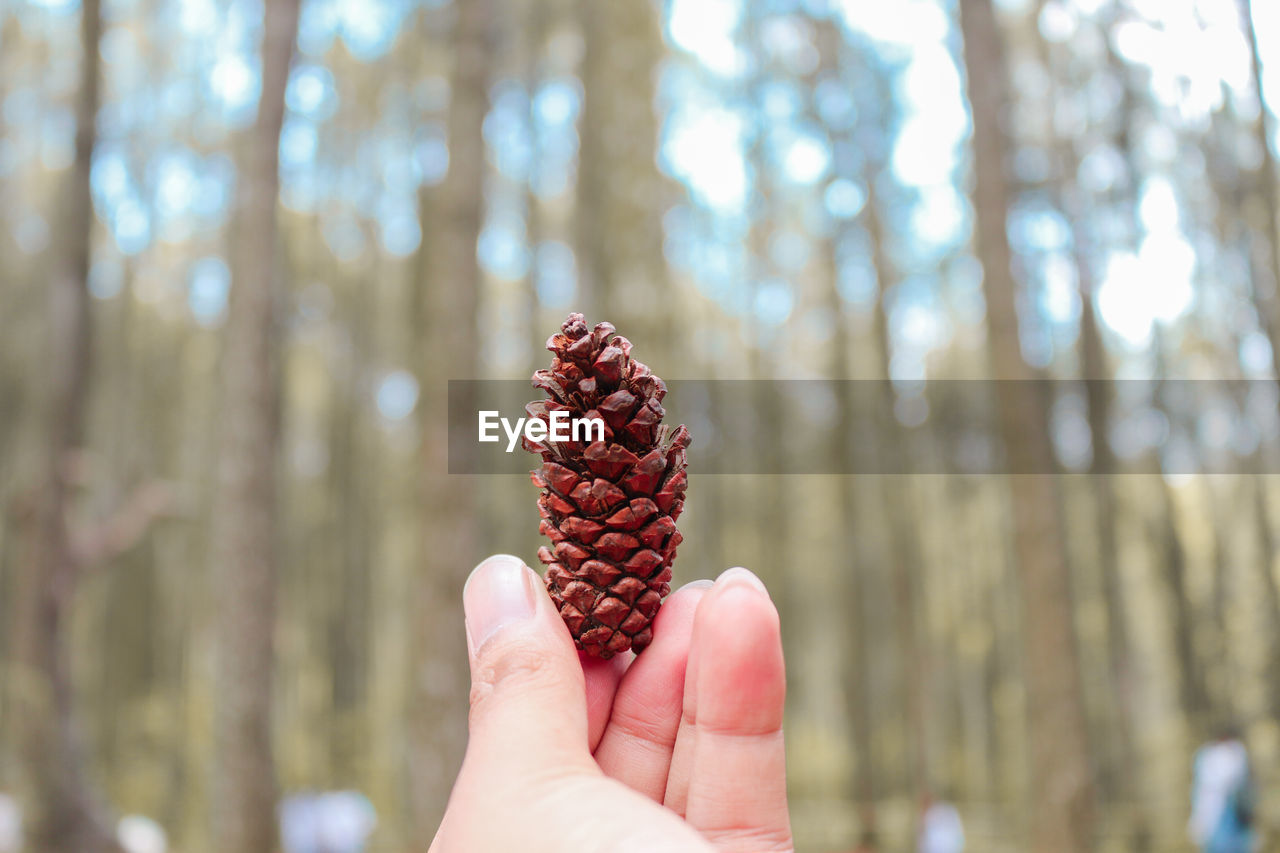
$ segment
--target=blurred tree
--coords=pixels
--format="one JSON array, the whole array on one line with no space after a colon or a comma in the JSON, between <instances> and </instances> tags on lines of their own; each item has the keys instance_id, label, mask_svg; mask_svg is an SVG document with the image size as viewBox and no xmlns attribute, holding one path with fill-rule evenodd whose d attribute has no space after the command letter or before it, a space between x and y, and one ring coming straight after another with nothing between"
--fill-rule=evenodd
<instances>
[{"instance_id":1,"label":"blurred tree","mask_svg":"<svg viewBox=\"0 0 1280 853\"><path fill-rule=\"evenodd\" d=\"M782 196L782 177L768 167L766 142L769 123L763 108L767 81L783 75L773 66L762 34L772 19L767 5L759 0L744 0L740 40L751 70L744 81L751 125L747 154L754 198L750 230L746 238L747 260L746 281L741 284L746 295L742 334L746 342L745 360L749 378L755 380L746 385L752 405L751 425L760 465L770 476L758 478L750 498L756 536L752 567L772 588L782 610L789 609L786 600L794 591L782 582L790 555L787 548L794 526L787 494L789 482L775 473L787 470L789 443L777 439L783 434L784 406L779 378L785 367L782 354L786 346L786 336L764 322L757 308L762 287L774 274L769 248L786 213ZM794 626L782 623L783 644L794 644ZM794 684L794 672L788 675L788 684ZM790 689L791 703L798 693Z\"/></svg>"},{"instance_id":2,"label":"blurred tree","mask_svg":"<svg viewBox=\"0 0 1280 853\"><path fill-rule=\"evenodd\" d=\"M1113 373L1104 342L1097 307L1097 265L1101 248L1093 233L1098 226L1089 213L1097 206L1079 180L1078 166L1090 141L1081 133L1056 133L1052 113L1048 117L1056 182L1052 188L1058 204L1071 224L1072 259L1080 305L1078 363L1083 385L1091 452L1088 483L1096 535L1096 555L1106 621L1106 657L1108 688L1104 695L1107 750L1100 767L1099 794L1129 804L1138 800L1131 769L1136 759L1134 729L1137 720L1132 687L1133 671L1127 597L1120 573L1117 532L1118 503L1113 478L1117 466L1111 439ZM1051 101L1057 103L1066 98L1066 91L1092 80L1114 81L1124 94L1112 121L1113 132L1120 137L1119 147L1125 149L1133 115L1129 86L1121 82L1128 70L1111 62L1101 69L1091 69L1081 81L1070 51L1054 50L1042 33L1037 33L1036 47L1050 83ZM1044 0L1036 7L1037 19L1044 14L1049 0ZM1146 838L1139 826L1135 837Z\"/></svg>"},{"instance_id":3,"label":"blurred tree","mask_svg":"<svg viewBox=\"0 0 1280 853\"><path fill-rule=\"evenodd\" d=\"M1071 601L1071 588L1059 497L1051 472L1056 464L1049 431L1047 401L1023 357L1007 223L1010 198L1006 166L1009 148L1005 130L1010 102L1003 44L992 0L961 0L959 8L966 63L968 94L973 116L974 200L978 255L984 269L983 284L987 308L987 341L991 375L997 381L996 394L1008 469L1014 553L1020 580L1026 648L1026 675L1032 787L1031 846L1037 850L1086 851L1093 846L1092 779Z\"/></svg>"},{"instance_id":4,"label":"blurred tree","mask_svg":"<svg viewBox=\"0 0 1280 853\"><path fill-rule=\"evenodd\" d=\"M526 299L531 361L529 371L540 368L545 352L545 343L556 326L543 323L542 303L538 287L542 263L540 256L547 233L542 199L534 189L543 154L539 124L538 97L546 73L545 60L547 33L554 16L549 0L524 0L522 26L510 34L516 39L523 61L519 70L528 93L528 111L525 119L529 132L529 143L533 151L533 163L524 193L527 241L531 254L527 283Z\"/></svg>"},{"instance_id":5,"label":"blurred tree","mask_svg":"<svg viewBox=\"0 0 1280 853\"><path fill-rule=\"evenodd\" d=\"M1252 76L1259 106L1259 115L1255 125L1255 137L1260 156L1255 184L1261 204L1261 240L1255 241L1253 256L1267 272L1262 288L1254 294L1258 303L1260 319L1267 332L1272 348L1272 356L1276 377L1280 379L1280 202L1278 198L1276 164L1271 145L1272 131L1263 71L1263 52L1255 23L1254 7L1256 0L1238 0L1242 26L1250 46Z\"/></svg>"},{"instance_id":6,"label":"blurred tree","mask_svg":"<svg viewBox=\"0 0 1280 853\"><path fill-rule=\"evenodd\" d=\"M482 332L478 324L478 304L483 283L476 250L483 219L487 170L483 130L494 58L495 7L491 0L457 0L447 123L449 166L444 182L423 200L426 232L419 259L418 314L410 319L420 329L417 365L422 390L420 496L424 555L413 600L416 605L410 720L412 752L409 767L413 843L418 850L428 847L443 811L466 742L467 656L460 604L464 581L478 558L475 487L469 477L449 477L448 379L477 379ZM455 399L460 411L474 410L465 393Z\"/></svg>"},{"instance_id":7,"label":"blurred tree","mask_svg":"<svg viewBox=\"0 0 1280 853\"><path fill-rule=\"evenodd\" d=\"M23 296L24 287L15 252L8 241L0 239L0 268L9 272L0 279L0 304L5 305L4 318L6 325L0 335L0 399L7 404L0 407L0 507L10 505L11 495L15 488L17 455L15 451L20 431L21 413L26 410L24 395L26 390L22 372L24 351L21 337L12 331L27 317ZM18 27L7 24L7 16L0 14L0 98L7 96L10 88L6 83L12 77L3 59L16 56L20 43ZM12 573L9 565L12 549L6 547L10 519L0 515L0 601L13 594ZM0 750L5 750L13 740L8 734L13 715L6 712L7 695L0 688ZM7 610L0 607L0 659L8 652L12 633ZM0 183L0 205L9 205L9 186ZM0 785L6 780L8 765L4 755L0 753Z\"/></svg>"},{"instance_id":8,"label":"blurred tree","mask_svg":"<svg viewBox=\"0 0 1280 853\"><path fill-rule=\"evenodd\" d=\"M1063 160L1063 185L1060 190L1073 223L1077 285L1081 303L1079 346L1080 372L1084 382L1088 426L1091 438L1090 485L1106 620L1107 659L1110 682L1107 698L1112 707L1110 715L1114 736L1104 779L1110 795L1123 802L1134 802L1136 795L1130 770L1135 760L1133 728L1137 719L1132 696L1132 669L1126 596L1119 569L1116 514L1118 509L1112 477L1117 466L1110 438L1112 379L1096 311L1095 293L1096 283L1091 264L1095 249L1085 230L1082 198L1078 187L1066 177L1065 167L1076 159Z\"/></svg>"},{"instance_id":9,"label":"blurred tree","mask_svg":"<svg viewBox=\"0 0 1280 853\"><path fill-rule=\"evenodd\" d=\"M921 604L925 563L915 523L918 508L912 500L909 471L911 454L892 415L895 410L896 396L891 379L892 342L890 328L890 309L887 297L891 266L880 247L885 244L880 197L874 187L879 176L873 173L868 181L867 218L877 272L876 304L873 325L875 342L879 354L877 384L880 396L877 450L884 470L903 474L878 478L888 523L888 561L893 587L896 639L903 668L901 679L907 750L907 776L913 801L925 792L929 782L928 730L926 725L925 702L930 693L930 665L928 645L920 642L919 616L925 609Z\"/></svg>"},{"instance_id":10,"label":"blurred tree","mask_svg":"<svg viewBox=\"0 0 1280 853\"><path fill-rule=\"evenodd\" d=\"M1267 615L1265 634L1262 638L1266 651L1262 674L1266 686L1264 712L1270 719L1280 719L1280 593L1274 571L1275 558L1278 550L1271 519L1271 502L1268 485L1274 479L1261 473L1251 478L1254 517L1252 526L1255 532L1257 551L1257 568L1260 575L1260 590L1264 611ZM1257 461L1259 470L1263 470L1260 457Z\"/></svg>"},{"instance_id":11,"label":"blurred tree","mask_svg":"<svg viewBox=\"0 0 1280 853\"><path fill-rule=\"evenodd\" d=\"M370 456L362 427L367 404L364 389L371 352L376 352L376 301L368 296L369 281L361 279L348 282L337 296L343 315L349 319L352 364L338 381L343 385L335 389L328 441L332 458L327 472L333 510L342 525L326 525L327 557L336 562L329 585L336 598L327 617L328 656L319 663L321 671L330 673L333 720L330 727L331 779L358 779L359 768L363 766L362 745L355 736L350 718L359 708L366 691L372 577L371 566L373 550L370 543L373 518L381 511L376 478L371 475ZM307 586L315 586L314 562L306 576Z\"/></svg>"},{"instance_id":12,"label":"blurred tree","mask_svg":"<svg viewBox=\"0 0 1280 853\"><path fill-rule=\"evenodd\" d=\"M1270 344L1274 374L1280 381L1280 182L1271 145L1273 134L1267 91L1264 87L1263 52L1255 23L1254 0L1237 0L1241 22L1250 47L1252 78L1260 112L1252 130L1260 156L1255 180L1248 182L1256 189L1261 215L1257 224L1241 223L1248 248L1258 316ZM1267 693L1268 710L1272 717L1280 718L1280 581L1273 572L1277 547L1271 528L1267 484L1270 478L1256 476L1253 481L1262 593L1268 615L1267 660L1264 676L1269 686ZM1238 173L1235 177L1235 199L1248 194ZM1261 242L1255 238L1258 230L1263 231Z\"/></svg>"},{"instance_id":13,"label":"blurred tree","mask_svg":"<svg viewBox=\"0 0 1280 853\"><path fill-rule=\"evenodd\" d=\"M48 284L47 381L40 431L39 479L26 522L31 536L19 567L16 591L14 657L20 669L16 734L33 803L29 834L35 848L50 853L106 853L117 849L109 815L87 775L87 756L74 707L69 641L71 602L88 557L78 546L71 520L74 454L83 448L90 375L91 319L88 285L93 219L90 180L100 96L100 41L102 26L100 0L83 0L80 19L81 65L75 111L75 155L58 211L60 227L55 264Z\"/></svg>"},{"instance_id":14,"label":"blurred tree","mask_svg":"<svg viewBox=\"0 0 1280 853\"><path fill-rule=\"evenodd\" d=\"M300 0L276 0L265 4L262 49L262 85L257 119L245 141L237 193L231 289L221 370L222 434L212 526L211 569L214 588L217 654L212 839L215 850L268 853L276 848L276 787L271 725L277 574L277 454L281 406L280 351L282 289L277 216L280 135L285 111L285 94L297 31Z\"/></svg>"},{"instance_id":15,"label":"blurred tree","mask_svg":"<svg viewBox=\"0 0 1280 853\"><path fill-rule=\"evenodd\" d=\"M858 522L866 516L864 501L873 500L861 479L850 476L866 458L865 448L874 447L879 426L860 416L851 356L854 351L853 318L840 289L839 229L833 226L823 251L823 275L828 281L823 308L833 321L829 370L836 392L835 402L839 423L856 425L856 429L833 431L833 447L829 450L833 470L846 474L839 478L834 506L835 518L845 519L838 542L842 581L833 592L842 608L851 614L844 641L849 646L838 663L849 722L853 761L847 792L856 810L860 849L868 853L878 849L879 830L877 768L873 759L875 694L870 688L873 656L877 653L876 629L869 616L877 606L871 581L877 558L869 525ZM821 23L818 32L819 53L818 80L834 82L856 99L856 83L864 69L836 21ZM872 240L871 266L879 273L885 268L880 244ZM857 123L849 135L837 137L837 143L856 144L855 136L864 123ZM880 223L870 201L864 209L871 230ZM871 187L875 174L857 175ZM876 161L882 151L868 151L868 157ZM863 122L868 123L878 114L869 110Z\"/></svg>"},{"instance_id":16,"label":"blurred tree","mask_svg":"<svg viewBox=\"0 0 1280 853\"><path fill-rule=\"evenodd\" d=\"M837 518L845 519L838 544L840 565L839 582L832 595L841 609L851 613L852 619L834 619L831 624L842 626L847 623L841 645L848 645L840 659L844 700L847 706L854 761L847 792L857 811L859 831L868 837L875 838L877 823L875 769L873 765L871 720L872 692L867 687L874 634L861 616L871 598L866 580L873 562L869 540L855 520L860 518L858 482L846 473L856 471L855 433L833 430L834 445L830 450L833 469L847 474L839 478L833 509ZM833 278L828 307L836 321L831 346L831 374L835 382L837 409L841 423L857 423L854 383L849 374L850 339L848 324Z\"/></svg>"},{"instance_id":17,"label":"blurred tree","mask_svg":"<svg viewBox=\"0 0 1280 853\"><path fill-rule=\"evenodd\" d=\"M640 339L642 330L650 352L664 352L671 342L668 323L645 323L647 304L664 300L667 289L660 214L668 199L656 162L658 127L653 108L654 77L663 51L657 9L652 2L601 3L593 2L578 5L585 51L581 71L584 90L581 119L576 218L576 252L579 274L579 300L591 323L606 319Z\"/></svg>"},{"instance_id":18,"label":"blurred tree","mask_svg":"<svg viewBox=\"0 0 1280 853\"><path fill-rule=\"evenodd\" d=\"M1155 509L1153 540L1157 549L1157 572L1164 585L1164 596L1170 622L1170 647L1173 651L1182 712L1192 727L1203 724L1210 705L1205 662L1195 643L1198 624L1188 577L1188 557L1178 527L1172 492L1161 474L1161 457L1155 448L1143 458L1143 470L1155 476L1147 482ZM1143 181L1139 134L1147 112L1156 109L1141 93L1133 71L1119 53L1112 38L1104 39L1107 72L1119 90L1119 104L1111 130L1121 172L1108 196L1117 232L1106 236L1112 249L1137 251L1144 227L1139 210L1139 191ZM1103 20L1114 31L1127 20L1123 9L1117 5ZM1157 377L1164 377L1164 350L1156 345ZM1157 384L1155 404L1162 405L1163 383ZM1104 402L1090 398L1090 419L1096 419L1092 409ZM1100 428L1104 425L1091 422L1091 428ZM1083 370L1092 370L1092 365L1082 364ZM1096 297L1089 303L1096 311Z\"/></svg>"}]
</instances>

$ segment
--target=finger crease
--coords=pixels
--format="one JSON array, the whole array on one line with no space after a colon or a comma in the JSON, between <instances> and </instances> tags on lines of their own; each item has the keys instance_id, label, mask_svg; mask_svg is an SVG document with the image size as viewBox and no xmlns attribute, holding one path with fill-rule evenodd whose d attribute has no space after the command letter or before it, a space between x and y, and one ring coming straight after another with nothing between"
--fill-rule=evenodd
<instances>
[{"instance_id":1,"label":"finger crease","mask_svg":"<svg viewBox=\"0 0 1280 853\"><path fill-rule=\"evenodd\" d=\"M608 723L609 728L616 728L622 734L631 738L653 744L668 751L673 750L677 734L677 730L665 731L663 727L655 723L646 721L629 712L621 712L615 707Z\"/></svg>"}]
</instances>

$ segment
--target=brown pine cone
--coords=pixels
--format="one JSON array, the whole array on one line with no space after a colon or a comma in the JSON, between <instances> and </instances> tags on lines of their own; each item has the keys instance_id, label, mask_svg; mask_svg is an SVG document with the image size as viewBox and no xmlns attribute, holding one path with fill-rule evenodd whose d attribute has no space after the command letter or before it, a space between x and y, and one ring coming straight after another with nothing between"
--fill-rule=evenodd
<instances>
[{"instance_id":1,"label":"brown pine cone","mask_svg":"<svg viewBox=\"0 0 1280 853\"><path fill-rule=\"evenodd\" d=\"M606 322L589 331L582 314L573 313L546 345L555 355L550 369L537 370L532 383L548 393L548 399L528 404L527 414L550 424L552 412L566 411L571 421L583 418L604 420L604 441L522 441L526 449L540 454L544 462L531 476L539 489L540 530L553 544L539 548L539 559L547 565L545 583L579 648L603 659L630 649L640 653L652 640L651 623L670 587L671 565L682 537L675 524L683 506L687 483L686 450L691 436L683 424L672 432L661 422L666 385L630 355L632 344Z\"/></svg>"}]
</instances>

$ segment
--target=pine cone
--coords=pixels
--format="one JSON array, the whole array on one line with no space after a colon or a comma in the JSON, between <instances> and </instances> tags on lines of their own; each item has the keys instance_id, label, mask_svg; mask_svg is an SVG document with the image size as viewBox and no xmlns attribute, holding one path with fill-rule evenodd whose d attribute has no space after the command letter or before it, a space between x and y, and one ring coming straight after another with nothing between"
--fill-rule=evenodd
<instances>
[{"instance_id":1,"label":"pine cone","mask_svg":"<svg viewBox=\"0 0 1280 853\"><path fill-rule=\"evenodd\" d=\"M545 583L579 648L603 659L630 649L640 653L652 640L651 623L670 587L672 561L682 537L674 524L682 510L687 481L685 452L691 437L683 424L672 432L661 422L666 385L630 355L632 344L608 323L600 323L590 333L581 313L573 313L546 345L555 355L550 368L536 371L532 383L550 396L525 407L530 416L550 423L551 412L567 411L570 419L601 419L605 424L604 439L591 442L523 440L525 449L541 454L544 463L531 476L539 489L540 530L553 544L539 548L538 558L547 565Z\"/></svg>"}]
</instances>

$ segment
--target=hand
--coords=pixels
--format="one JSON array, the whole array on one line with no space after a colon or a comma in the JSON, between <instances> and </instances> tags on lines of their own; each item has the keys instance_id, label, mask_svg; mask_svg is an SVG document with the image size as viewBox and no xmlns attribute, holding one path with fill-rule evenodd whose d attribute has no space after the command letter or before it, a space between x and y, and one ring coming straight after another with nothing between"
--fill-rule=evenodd
<instances>
[{"instance_id":1,"label":"hand","mask_svg":"<svg viewBox=\"0 0 1280 853\"><path fill-rule=\"evenodd\" d=\"M670 851L793 851L786 797L782 725L785 684L778 615L761 582L745 569L729 569L714 582L698 581L671 594L657 616L652 645L638 657L629 654L606 661L581 657L538 576L514 556L491 557L474 570L463 593L472 679L469 747L431 853L487 853L572 851L582 853L666 853Z\"/></svg>"}]
</instances>

